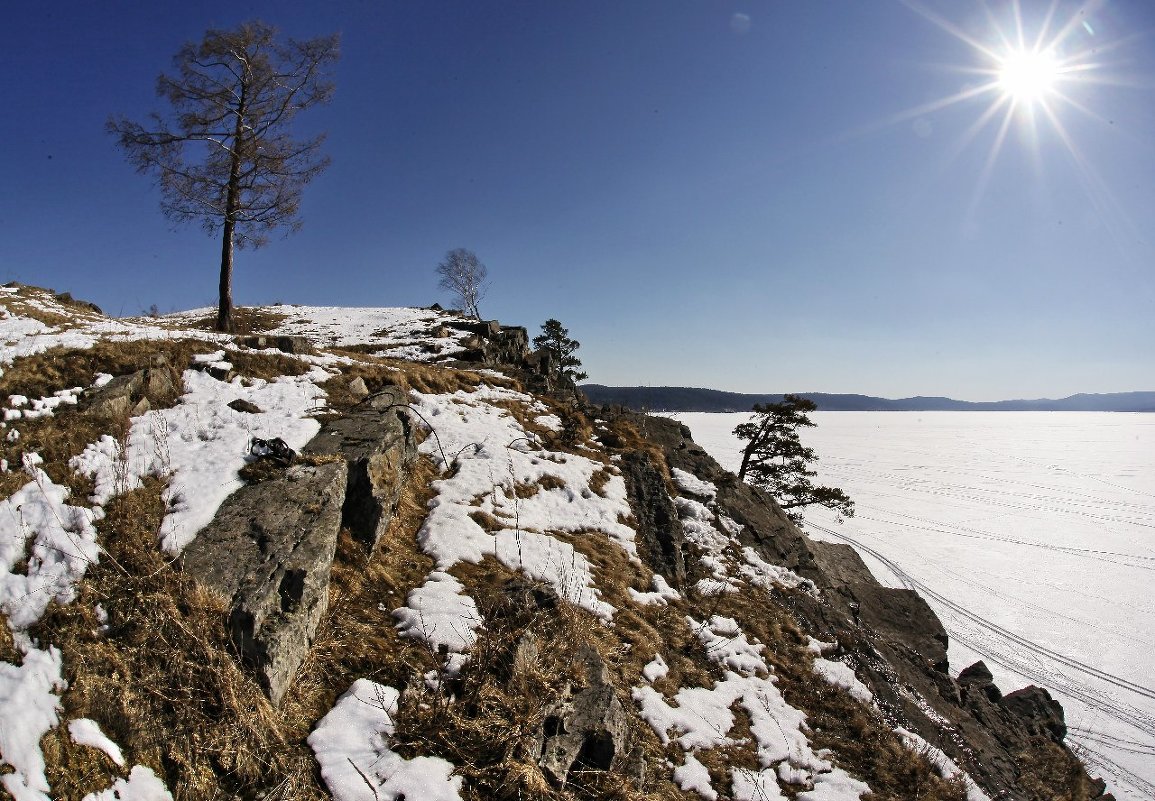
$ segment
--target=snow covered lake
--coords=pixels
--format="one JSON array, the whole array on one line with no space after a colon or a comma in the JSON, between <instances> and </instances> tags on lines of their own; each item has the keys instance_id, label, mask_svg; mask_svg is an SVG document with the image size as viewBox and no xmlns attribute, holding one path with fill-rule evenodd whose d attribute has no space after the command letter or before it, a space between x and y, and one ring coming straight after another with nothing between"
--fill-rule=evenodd
<instances>
[{"instance_id":1,"label":"snow covered lake","mask_svg":"<svg viewBox=\"0 0 1155 801\"><path fill-rule=\"evenodd\" d=\"M856 502L856 516L841 522L825 508L807 512L805 529L813 538L851 543L884 585L914 588L935 608L950 636L950 658L953 674L981 658L1005 693L1030 683L1044 686L1064 705L1069 732L1067 740L1096 774L1105 777L1119 799L1148 800L1155 796L1155 414L994 412L820 412L812 415L817 427L802 431L803 443L817 450L818 483L840 487ZM730 433L749 414L677 413L699 443L727 469L737 470L741 443Z\"/></svg>"}]
</instances>

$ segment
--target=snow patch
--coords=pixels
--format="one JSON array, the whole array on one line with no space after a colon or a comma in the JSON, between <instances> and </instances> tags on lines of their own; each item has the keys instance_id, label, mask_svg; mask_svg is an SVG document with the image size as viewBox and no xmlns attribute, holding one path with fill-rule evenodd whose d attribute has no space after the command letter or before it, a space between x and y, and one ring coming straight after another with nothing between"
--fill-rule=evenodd
<instances>
[{"instance_id":1,"label":"snow patch","mask_svg":"<svg viewBox=\"0 0 1155 801\"><path fill-rule=\"evenodd\" d=\"M820 676L829 684L844 689L855 699L867 705L873 701L873 695L863 682L859 680L852 669L844 663L818 657L813 660L813 672Z\"/></svg>"},{"instance_id":2,"label":"snow patch","mask_svg":"<svg viewBox=\"0 0 1155 801\"><path fill-rule=\"evenodd\" d=\"M83 801L172 801L172 797L161 780L149 768L138 765L133 767L127 780L119 779L109 789L84 796Z\"/></svg>"},{"instance_id":3,"label":"snow patch","mask_svg":"<svg viewBox=\"0 0 1155 801\"><path fill-rule=\"evenodd\" d=\"M419 756L408 760L391 750L389 742L395 730L399 693L395 688L359 678L319 723L307 740L320 765L322 776L335 801L460 801L461 777L452 777L454 766L443 758Z\"/></svg>"},{"instance_id":4,"label":"snow patch","mask_svg":"<svg viewBox=\"0 0 1155 801\"><path fill-rule=\"evenodd\" d=\"M119 746L105 735L96 721L86 718L80 718L69 721L68 730L70 737L74 743L99 749L107 755L117 765L122 767L126 764L123 755Z\"/></svg>"},{"instance_id":5,"label":"snow patch","mask_svg":"<svg viewBox=\"0 0 1155 801\"><path fill-rule=\"evenodd\" d=\"M916 733L898 726L895 731L900 737L907 748L926 757L936 769L942 778L949 780L961 775L967 794L967 801L990 801L989 797L978 786L955 762L940 749L932 745Z\"/></svg>"}]
</instances>

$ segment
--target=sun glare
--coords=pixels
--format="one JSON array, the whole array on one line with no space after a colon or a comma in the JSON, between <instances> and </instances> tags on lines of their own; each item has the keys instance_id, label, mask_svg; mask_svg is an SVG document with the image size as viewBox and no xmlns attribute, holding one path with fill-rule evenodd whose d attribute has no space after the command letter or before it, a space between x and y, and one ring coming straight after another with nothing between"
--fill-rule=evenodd
<instances>
[{"instance_id":1,"label":"sun glare","mask_svg":"<svg viewBox=\"0 0 1155 801\"><path fill-rule=\"evenodd\" d=\"M1007 97L1016 102L1035 103L1043 100L1054 93L1062 74L1062 65L1049 51L1038 52L1021 50L1012 52L1000 61L997 75L999 86Z\"/></svg>"},{"instance_id":2,"label":"sun glare","mask_svg":"<svg viewBox=\"0 0 1155 801\"><path fill-rule=\"evenodd\" d=\"M1088 104L1095 86L1107 84L1126 85L1107 71L1103 56L1128 41L1105 39L1098 29L1098 13L1106 0L1074 0L1074 4L1061 4L1061 0L1027 3L1023 0L982 4L986 19L971 17L963 26L922 5L922 0L902 0L910 9L971 49L971 63L945 66L964 77L955 91L890 117L884 125L907 121L927 127L926 117L951 106L977 104L978 116L959 136L951 149L956 156L987 131L992 131L989 151L979 173L971 205L972 214L1006 144L1017 141L1027 148L1037 168L1044 163L1045 150L1058 143L1075 164L1089 192L1104 209L1116 205L1089 161L1076 144L1070 124L1072 114L1111 125Z\"/></svg>"}]
</instances>

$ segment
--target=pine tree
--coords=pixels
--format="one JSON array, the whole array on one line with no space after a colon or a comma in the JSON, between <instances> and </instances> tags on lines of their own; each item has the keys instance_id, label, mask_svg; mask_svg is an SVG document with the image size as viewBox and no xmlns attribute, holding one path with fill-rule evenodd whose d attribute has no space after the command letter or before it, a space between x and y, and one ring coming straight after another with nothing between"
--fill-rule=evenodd
<instances>
[{"instance_id":1,"label":"pine tree","mask_svg":"<svg viewBox=\"0 0 1155 801\"><path fill-rule=\"evenodd\" d=\"M813 401L797 395L787 394L781 403L757 404L753 407L754 418L734 428L734 435L746 442L738 478L769 492L797 525L803 522L801 507L817 504L830 508L848 517L854 515L854 504L840 488L813 486L811 480L817 473L808 467L816 458L814 450L801 445L798 428L815 426L807 414L817 409Z\"/></svg>"},{"instance_id":2,"label":"pine tree","mask_svg":"<svg viewBox=\"0 0 1155 801\"><path fill-rule=\"evenodd\" d=\"M557 320L551 318L542 325L542 334L533 339L533 343L536 348L547 350L551 354L554 378L566 379L575 383L588 377L586 373L579 370L583 362L572 354L581 346L577 341L569 338L568 330Z\"/></svg>"}]
</instances>

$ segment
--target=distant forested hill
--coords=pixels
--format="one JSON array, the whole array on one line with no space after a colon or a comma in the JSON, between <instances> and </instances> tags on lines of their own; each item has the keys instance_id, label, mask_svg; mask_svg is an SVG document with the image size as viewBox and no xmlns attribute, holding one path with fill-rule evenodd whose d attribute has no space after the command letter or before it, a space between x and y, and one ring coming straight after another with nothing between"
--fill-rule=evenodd
<instances>
[{"instance_id":1,"label":"distant forested hill","mask_svg":"<svg viewBox=\"0 0 1155 801\"><path fill-rule=\"evenodd\" d=\"M855 394L798 393L815 402L821 411L1082 411L1155 412L1155 391L1096 394L1079 394L1060 399L1012 400L990 402L970 402L941 397L916 397L900 399L891 399ZM614 387L595 384L585 384L580 387L592 403L603 405L618 405L637 410L671 411L734 412L749 411L755 403L781 402L784 394L746 394L699 388L677 387Z\"/></svg>"}]
</instances>

